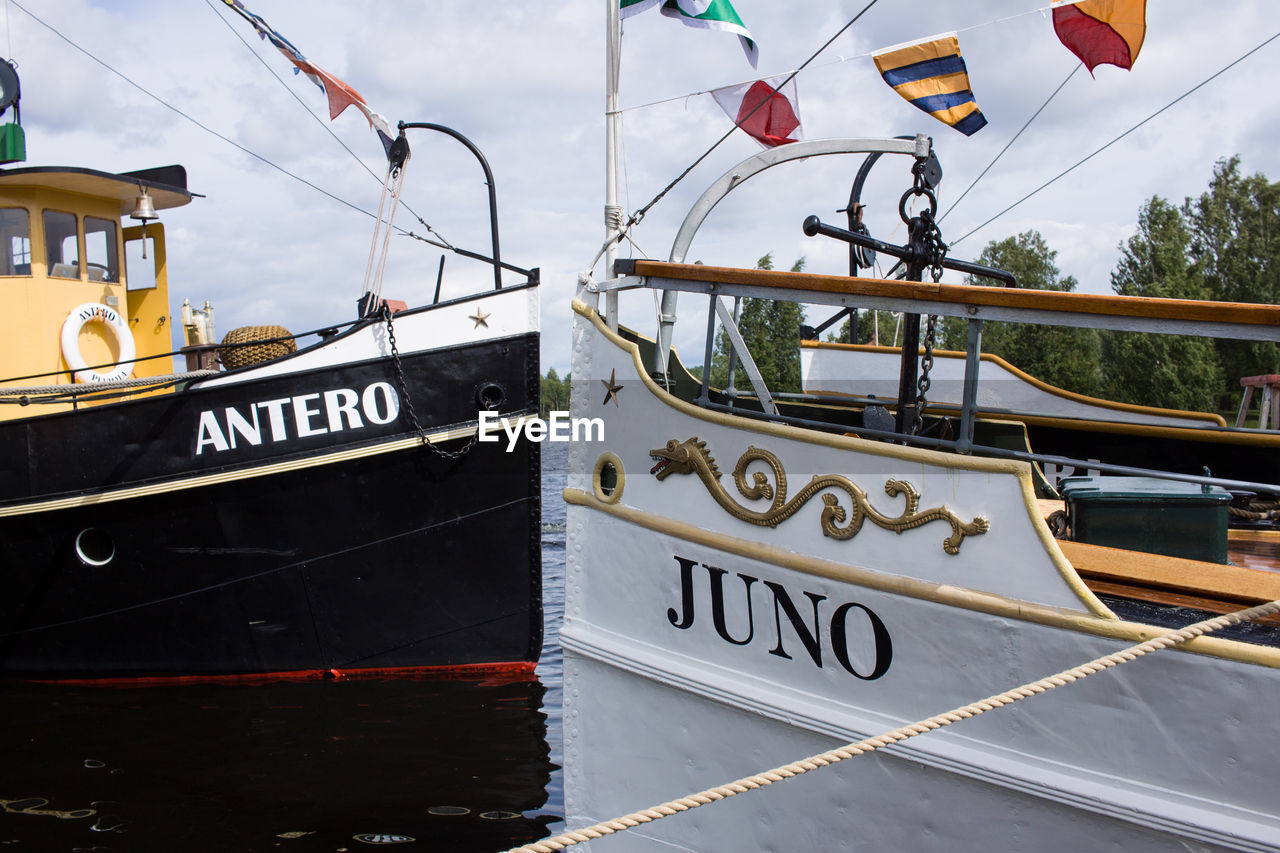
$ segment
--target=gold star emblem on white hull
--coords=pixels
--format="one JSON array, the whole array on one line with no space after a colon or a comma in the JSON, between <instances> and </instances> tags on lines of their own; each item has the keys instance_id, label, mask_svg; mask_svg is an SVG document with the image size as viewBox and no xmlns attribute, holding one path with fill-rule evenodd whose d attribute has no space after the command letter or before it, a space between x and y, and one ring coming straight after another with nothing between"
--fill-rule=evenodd
<instances>
[{"instance_id":1,"label":"gold star emblem on white hull","mask_svg":"<svg viewBox=\"0 0 1280 853\"><path fill-rule=\"evenodd\" d=\"M488 328L487 319L492 315L488 313L485 313L478 308L476 314L468 316L475 322L474 328L478 328L482 326Z\"/></svg>"},{"instance_id":2,"label":"gold star emblem on white hull","mask_svg":"<svg viewBox=\"0 0 1280 853\"><path fill-rule=\"evenodd\" d=\"M615 407L619 407L618 396L618 392L622 389L622 385L616 382L616 369L611 371L611 375L609 380L600 380L607 390L607 392L602 405L606 405L611 399L614 403Z\"/></svg>"}]
</instances>

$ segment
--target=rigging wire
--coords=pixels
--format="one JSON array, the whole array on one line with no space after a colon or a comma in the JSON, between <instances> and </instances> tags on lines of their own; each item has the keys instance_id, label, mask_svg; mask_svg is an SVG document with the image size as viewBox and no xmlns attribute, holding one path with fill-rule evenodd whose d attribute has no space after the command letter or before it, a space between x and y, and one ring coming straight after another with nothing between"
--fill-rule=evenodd
<instances>
[{"instance_id":1,"label":"rigging wire","mask_svg":"<svg viewBox=\"0 0 1280 853\"><path fill-rule=\"evenodd\" d=\"M281 85L323 129L375 179L382 183L384 179L380 177L357 155L346 144L333 130L331 126L322 120L306 103L292 87L288 85L242 35L216 8L210 0L205 0L206 4L231 32L259 62L268 73L278 81Z\"/></svg>"},{"instance_id":2,"label":"rigging wire","mask_svg":"<svg viewBox=\"0 0 1280 853\"><path fill-rule=\"evenodd\" d=\"M308 186L335 201L367 216L374 218L373 213L330 192L241 145L228 137L209 127L134 81L81 46L27 9L16 0L9 0L13 5L73 48L138 90L201 129L270 167Z\"/></svg>"},{"instance_id":3,"label":"rigging wire","mask_svg":"<svg viewBox=\"0 0 1280 853\"><path fill-rule=\"evenodd\" d=\"M946 211L936 218L939 223L958 206L960 202L977 184L989 171L1057 95L1084 64L1080 63L1075 65L1063 81L1017 132L993 159L959 196L956 201L951 203Z\"/></svg>"},{"instance_id":4,"label":"rigging wire","mask_svg":"<svg viewBox=\"0 0 1280 853\"><path fill-rule=\"evenodd\" d=\"M1280 32L1277 32L1184 93L1058 174L952 242L952 246L964 240L1040 192L1046 188L1172 107L1275 40L1280 37Z\"/></svg>"},{"instance_id":5,"label":"rigging wire","mask_svg":"<svg viewBox=\"0 0 1280 853\"><path fill-rule=\"evenodd\" d=\"M649 202L633 214L614 239L621 239L632 226L639 223L648 211L700 164L752 115L770 102L766 97L749 112L736 121L734 125L664 188ZM797 68L793 71L774 90L780 91L873 7L879 0L871 0L858 13Z\"/></svg>"},{"instance_id":6,"label":"rigging wire","mask_svg":"<svg viewBox=\"0 0 1280 853\"><path fill-rule=\"evenodd\" d=\"M196 119L131 79L72 40L67 36L20 4L17 0L5 0L7 6L9 2L75 49L136 89L204 131L287 176L294 179L338 203L371 218L377 218L374 213L334 194L247 148ZM393 227L397 232L450 251L459 252L457 248L406 204L405 208L430 232L436 235L441 242L422 237L397 225ZM343 145L368 171L368 167L344 144ZM326 126L326 130L332 134L332 130Z\"/></svg>"},{"instance_id":7,"label":"rigging wire","mask_svg":"<svg viewBox=\"0 0 1280 853\"><path fill-rule=\"evenodd\" d=\"M333 131L332 126L315 113L311 108L285 80L281 78L266 60L257 52L236 27L222 15L210 0L205 0L206 5L228 28L232 33L272 76L327 133L381 185L385 181ZM435 233L448 245L448 241L401 199L401 204L429 231ZM401 228L396 227L400 232L409 236L417 236ZM447 247L453 249L452 244Z\"/></svg>"},{"instance_id":8,"label":"rigging wire","mask_svg":"<svg viewBox=\"0 0 1280 853\"><path fill-rule=\"evenodd\" d=\"M618 109L619 114L634 111L712 93L718 89L746 85L761 79L769 79L780 76L785 73L795 73L801 69L794 69L790 72L782 72L759 76L711 88L669 97ZM953 30L957 34L1003 23L1033 14L1041 14L1052 9L1052 5L1037 8ZM823 65L815 66L815 69L832 67L847 62L872 57L874 50L848 56L841 56Z\"/></svg>"},{"instance_id":9,"label":"rigging wire","mask_svg":"<svg viewBox=\"0 0 1280 853\"><path fill-rule=\"evenodd\" d=\"M12 38L12 33L11 18L9 8L9 0L5 0L5 27L8 49L7 58L13 59Z\"/></svg>"}]
</instances>

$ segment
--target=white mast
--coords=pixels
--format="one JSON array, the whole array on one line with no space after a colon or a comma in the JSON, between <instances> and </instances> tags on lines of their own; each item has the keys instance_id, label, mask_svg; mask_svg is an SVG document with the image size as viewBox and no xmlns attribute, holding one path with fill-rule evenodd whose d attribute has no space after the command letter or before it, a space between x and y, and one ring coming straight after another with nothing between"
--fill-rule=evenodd
<instances>
[{"instance_id":1,"label":"white mast","mask_svg":"<svg viewBox=\"0 0 1280 853\"><path fill-rule=\"evenodd\" d=\"M606 245L604 256L605 270L602 277L606 280L613 278L619 237L622 232L623 211L618 202L618 149L621 138L621 119L618 94L620 71L620 12L621 0L605 0L607 29L606 74L606 194L605 203ZM671 347L677 295L676 291L663 291L653 369L655 374L665 376L667 372L667 354ZM618 290L608 290L605 297L605 321L612 330L618 330Z\"/></svg>"},{"instance_id":2,"label":"white mast","mask_svg":"<svg viewBox=\"0 0 1280 853\"><path fill-rule=\"evenodd\" d=\"M614 265L617 255L617 245L624 213L618 203L618 146L620 138L620 121L618 92L620 60L620 0L604 0L607 8L606 95L606 172L605 205L606 243L603 280L614 278ZM618 327L618 295L616 289L606 292L605 319L609 327L615 331Z\"/></svg>"}]
</instances>

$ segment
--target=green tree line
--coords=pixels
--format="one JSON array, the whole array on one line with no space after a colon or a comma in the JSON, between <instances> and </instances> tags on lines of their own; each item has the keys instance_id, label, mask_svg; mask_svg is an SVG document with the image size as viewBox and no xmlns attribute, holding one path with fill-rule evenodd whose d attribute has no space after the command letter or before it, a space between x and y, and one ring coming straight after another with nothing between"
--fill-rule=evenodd
<instances>
[{"instance_id":1,"label":"green tree line","mask_svg":"<svg viewBox=\"0 0 1280 853\"><path fill-rule=\"evenodd\" d=\"M1110 277L1111 290L1120 295L1280 304L1280 185L1259 174L1243 176L1238 157L1218 161L1206 192L1179 205L1154 195L1139 210L1135 234L1119 245L1120 258ZM1280 372L1280 349L1276 343L1104 331L1096 329L988 322L983 327L982 351L995 354L1043 381L1076 392L1135 404L1203 411L1232 411L1239 405L1241 377ZM799 390L798 330L803 318L801 306L747 299L743 302L740 328L771 390ZM987 244L977 262L1013 272L1022 288L1075 291L1078 280L1056 266L1057 253L1033 230ZM857 342L871 343L876 321L880 344L893 344L898 322L892 313L861 311L858 318ZM942 319L938 347L964 350L968 324L957 318ZM712 383L723 385L727 377L728 337L720 331L712 366ZM848 340L849 322L828 340ZM759 262L760 268L772 268L771 254ZM743 378L737 378L737 388L747 387ZM970 278L967 284L991 284ZM793 269L803 269L803 258Z\"/></svg>"},{"instance_id":2,"label":"green tree line","mask_svg":"<svg viewBox=\"0 0 1280 853\"><path fill-rule=\"evenodd\" d=\"M1134 235L1119 245L1120 257L1110 276L1111 289L1119 295L1272 304L1280 303L1280 186L1260 174L1242 175L1238 156L1216 163L1207 191L1178 205L1156 195L1141 206ZM1059 387L1128 403L1203 411L1231 411L1239 404L1241 377L1280 372L1280 350L1275 343L1001 323L984 323L982 350L1000 355L1030 374ZM1075 291L1076 278L1062 275L1055 263L1056 254L1036 231L1030 231L988 244L978 261L1014 272L1022 287ZM944 346L964 349L965 332L963 321L945 323Z\"/></svg>"},{"instance_id":3,"label":"green tree line","mask_svg":"<svg viewBox=\"0 0 1280 853\"><path fill-rule=\"evenodd\" d=\"M1238 156L1217 162L1206 192L1177 204L1155 195L1140 207L1134 235L1119 245L1120 257L1110 276L1111 290L1120 295L1280 304L1280 186L1260 174L1242 175ZM1280 372L1280 347L1273 343L994 322L984 323L981 347L1045 382L1075 392L1134 404L1202 411L1234 411L1240 400L1240 377ZM800 391L799 335L805 316L801 304L743 298L737 324L770 390ZM1079 281L1057 268L1056 253L1036 230L988 243L977 262L1012 272L1022 288L1075 291ZM859 311L857 342L872 342L876 321L880 344L893 344L898 320L887 312ZM542 382L542 412L568 408L568 377L561 381L552 368ZM724 388L728 383L730 346L727 334L721 328L713 350L710 384ZM939 348L964 350L968 325L959 318L944 318L939 325ZM751 388L739 365L733 382L740 391ZM758 259L757 269L774 269L771 252ZM830 340L848 340L848 321ZM792 265L792 271L804 271L803 257ZM983 280L966 279L968 284L990 284Z\"/></svg>"},{"instance_id":4,"label":"green tree line","mask_svg":"<svg viewBox=\"0 0 1280 853\"><path fill-rule=\"evenodd\" d=\"M801 390L801 377L799 347L800 330L805 318L803 306L796 303L762 299L746 298L741 301L737 325L768 388L772 391L797 392ZM710 384L722 388L728 385L731 346L727 332L721 327L713 351ZM745 372L738 363L734 378L734 386L740 390L751 388ZM756 269L770 270L775 269L771 252L758 259ZM789 268L793 272L803 272L806 259L800 258ZM701 379L701 369L694 373Z\"/></svg>"},{"instance_id":5,"label":"green tree line","mask_svg":"<svg viewBox=\"0 0 1280 853\"><path fill-rule=\"evenodd\" d=\"M546 375L540 379L540 418L547 419L551 411L568 411L570 399L570 373L561 380L554 367L550 367Z\"/></svg>"}]
</instances>

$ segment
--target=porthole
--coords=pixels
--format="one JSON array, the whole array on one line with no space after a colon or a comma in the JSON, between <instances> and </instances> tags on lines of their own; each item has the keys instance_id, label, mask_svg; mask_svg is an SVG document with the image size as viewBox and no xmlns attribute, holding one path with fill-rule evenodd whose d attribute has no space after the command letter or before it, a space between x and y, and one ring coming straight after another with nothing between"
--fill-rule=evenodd
<instances>
[{"instance_id":1,"label":"porthole","mask_svg":"<svg viewBox=\"0 0 1280 853\"><path fill-rule=\"evenodd\" d=\"M75 537L75 552L77 557L84 566L99 567L109 564L115 558L115 549L114 542L108 534L101 530L94 528L87 528L80 531Z\"/></svg>"},{"instance_id":2,"label":"porthole","mask_svg":"<svg viewBox=\"0 0 1280 853\"><path fill-rule=\"evenodd\" d=\"M597 499L605 503L616 503L620 500L625 484L625 472L621 459L611 452L606 452L597 459L593 474L593 490Z\"/></svg>"},{"instance_id":3,"label":"porthole","mask_svg":"<svg viewBox=\"0 0 1280 853\"><path fill-rule=\"evenodd\" d=\"M477 387L476 394L477 403L486 410L498 410L506 401L506 389L498 382L487 382Z\"/></svg>"}]
</instances>

